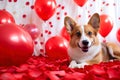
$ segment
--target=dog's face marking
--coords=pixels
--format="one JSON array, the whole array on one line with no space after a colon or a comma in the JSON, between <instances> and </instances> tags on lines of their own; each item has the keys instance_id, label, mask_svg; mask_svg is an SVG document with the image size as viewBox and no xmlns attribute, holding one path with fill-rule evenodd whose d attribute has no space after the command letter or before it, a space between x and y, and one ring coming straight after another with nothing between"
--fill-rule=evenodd
<instances>
[{"instance_id":1,"label":"dog's face marking","mask_svg":"<svg viewBox=\"0 0 120 80\"><path fill-rule=\"evenodd\" d=\"M86 24L86 26L81 26L82 32L81 33L81 37L78 39L80 39L77 43L78 47L82 49L83 52L87 52L89 48L93 45L94 41L94 37L95 38L93 34L91 33L93 33L93 29L91 30L92 29L89 30L90 25L89 28Z\"/></svg>"},{"instance_id":2,"label":"dog's face marking","mask_svg":"<svg viewBox=\"0 0 120 80\"><path fill-rule=\"evenodd\" d=\"M66 17L64 22L67 30L70 34L71 38L70 42L70 46L73 48L78 48L78 47L82 50L80 51L87 52L88 52L91 47L99 44L98 39L96 38L99 27L100 20L99 19L99 15L98 14L94 14L89 21L87 25L80 25L75 22L72 18L68 17Z\"/></svg>"}]
</instances>

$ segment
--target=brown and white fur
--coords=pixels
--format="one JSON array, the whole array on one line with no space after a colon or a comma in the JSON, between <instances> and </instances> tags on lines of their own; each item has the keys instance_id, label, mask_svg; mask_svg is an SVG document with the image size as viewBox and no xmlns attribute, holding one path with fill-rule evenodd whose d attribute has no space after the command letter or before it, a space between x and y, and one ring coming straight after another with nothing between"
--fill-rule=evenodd
<instances>
[{"instance_id":1,"label":"brown and white fur","mask_svg":"<svg viewBox=\"0 0 120 80\"><path fill-rule=\"evenodd\" d=\"M72 68L81 68L85 66L83 65L90 65L99 63L105 61L109 61L111 59L120 59L120 48L116 45L113 43L107 43L109 42L104 43L100 43L99 38L98 40L97 36L100 26L100 19L99 14L96 13L94 14L93 15L88 22L88 24L82 25L77 24L73 19L67 16L66 16L64 20L64 24L67 30L70 35L71 39L69 43L68 51L69 57L70 55L71 61L69 67Z\"/></svg>"}]
</instances>

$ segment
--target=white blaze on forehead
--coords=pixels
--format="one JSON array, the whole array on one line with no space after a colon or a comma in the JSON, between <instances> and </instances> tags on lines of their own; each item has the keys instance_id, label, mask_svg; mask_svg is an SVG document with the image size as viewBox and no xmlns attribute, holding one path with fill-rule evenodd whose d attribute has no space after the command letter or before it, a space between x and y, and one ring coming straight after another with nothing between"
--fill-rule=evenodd
<instances>
[{"instance_id":1,"label":"white blaze on forehead","mask_svg":"<svg viewBox=\"0 0 120 80\"><path fill-rule=\"evenodd\" d=\"M86 40L87 36L86 38L85 31L83 24L81 27L82 31L81 40L83 40L81 41Z\"/></svg>"},{"instance_id":2,"label":"white blaze on forehead","mask_svg":"<svg viewBox=\"0 0 120 80\"><path fill-rule=\"evenodd\" d=\"M86 34L85 31L85 26L81 26L81 30L82 30L81 34L81 38L79 43L81 47L83 45L82 42L83 40L87 40L89 42L88 45L89 46L90 46L92 42Z\"/></svg>"}]
</instances>

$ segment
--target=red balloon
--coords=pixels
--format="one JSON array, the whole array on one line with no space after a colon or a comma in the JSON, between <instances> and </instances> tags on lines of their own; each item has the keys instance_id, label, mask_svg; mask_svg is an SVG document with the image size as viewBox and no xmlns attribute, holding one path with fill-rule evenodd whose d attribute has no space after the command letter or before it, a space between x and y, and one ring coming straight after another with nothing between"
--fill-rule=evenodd
<instances>
[{"instance_id":1,"label":"red balloon","mask_svg":"<svg viewBox=\"0 0 120 80\"><path fill-rule=\"evenodd\" d=\"M8 12L4 10L0 10L0 24L7 23L15 23L15 21L12 15Z\"/></svg>"},{"instance_id":2,"label":"red balloon","mask_svg":"<svg viewBox=\"0 0 120 80\"><path fill-rule=\"evenodd\" d=\"M35 10L37 14L42 20L46 21L47 20L52 16L53 16L54 12L55 14L56 6L56 1L54 0L36 0L34 5L35 9Z\"/></svg>"},{"instance_id":3,"label":"red balloon","mask_svg":"<svg viewBox=\"0 0 120 80\"><path fill-rule=\"evenodd\" d=\"M38 38L39 34L40 34L40 30L37 28L35 24L28 24L26 25L25 25L23 29L27 31L31 36L33 40L37 38Z\"/></svg>"},{"instance_id":4,"label":"red balloon","mask_svg":"<svg viewBox=\"0 0 120 80\"><path fill-rule=\"evenodd\" d=\"M113 27L113 22L110 16L106 15L107 14L104 14L100 15L100 22L101 20L100 24L100 28L99 33L102 35L100 36L106 37L111 31Z\"/></svg>"},{"instance_id":5,"label":"red balloon","mask_svg":"<svg viewBox=\"0 0 120 80\"><path fill-rule=\"evenodd\" d=\"M61 36L65 38L66 40L70 41L70 36L65 27L63 27L61 31Z\"/></svg>"},{"instance_id":6,"label":"red balloon","mask_svg":"<svg viewBox=\"0 0 120 80\"><path fill-rule=\"evenodd\" d=\"M75 3L81 7L88 1L86 0L74 0Z\"/></svg>"},{"instance_id":7,"label":"red balloon","mask_svg":"<svg viewBox=\"0 0 120 80\"><path fill-rule=\"evenodd\" d=\"M31 58L34 48L34 46L33 41L30 35L24 30L20 28L19 27L18 25L11 23L7 23L3 24L0 24L0 35L1 33L0 40L0 67L1 65L3 66L14 65L18 65L24 63L30 56Z\"/></svg>"},{"instance_id":8,"label":"red balloon","mask_svg":"<svg viewBox=\"0 0 120 80\"><path fill-rule=\"evenodd\" d=\"M120 28L119 28L116 34L117 39L120 43Z\"/></svg>"},{"instance_id":9,"label":"red balloon","mask_svg":"<svg viewBox=\"0 0 120 80\"><path fill-rule=\"evenodd\" d=\"M67 51L68 45L68 41L62 37L58 36L53 36L55 37L51 37L50 40L49 38L45 45L46 55L47 55L49 59L53 60L62 59L68 59L69 58L68 55Z\"/></svg>"}]
</instances>

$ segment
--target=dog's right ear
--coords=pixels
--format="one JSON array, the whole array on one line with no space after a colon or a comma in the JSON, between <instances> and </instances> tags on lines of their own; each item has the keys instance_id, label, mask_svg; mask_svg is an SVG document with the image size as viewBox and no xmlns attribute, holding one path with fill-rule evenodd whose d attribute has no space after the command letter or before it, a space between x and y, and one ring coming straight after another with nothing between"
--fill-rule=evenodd
<instances>
[{"instance_id":1,"label":"dog's right ear","mask_svg":"<svg viewBox=\"0 0 120 80\"><path fill-rule=\"evenodd\" d=\"M64 24L68 32L68 33L72 33L71 32L74 28L74 27L76 24L76 22L71 18L67 16L64 18Z\"/></svg>"},{"instance_id":2,"label":"dog's right ear","mask_svg":"<svg viewBox=\"0 0 120 80\"><path fill-rule=\"evenodd\" d=\"M92 17L90 19L88 23L89 24L95 29L98 31L100 27L100 17L98 13L94 13Z\"/></svg>"}]
</instances>

